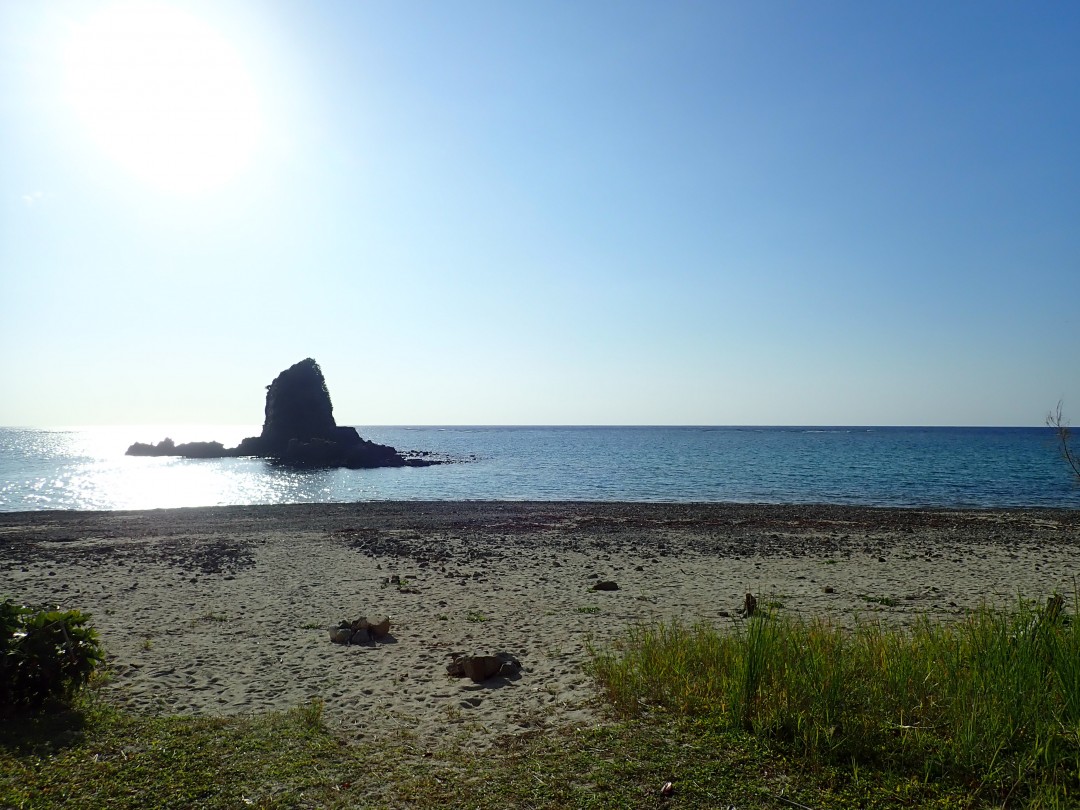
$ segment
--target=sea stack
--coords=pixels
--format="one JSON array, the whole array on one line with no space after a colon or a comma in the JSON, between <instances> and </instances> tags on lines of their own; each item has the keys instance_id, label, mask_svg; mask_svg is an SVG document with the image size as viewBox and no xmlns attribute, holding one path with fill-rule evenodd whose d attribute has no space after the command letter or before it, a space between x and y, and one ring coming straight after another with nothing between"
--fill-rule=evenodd
<instances>
[{"instance_id":1,"label":"sea stack","mask_svg":"<svg viewBox=\"0 0 1080 810\"><path fill-rule=\"evenodd\" d=\"M338 426L334 418L332 402L320 367L314 359L308 358L281 372L267 388L264 425L260 436L245 438L237 448L226 449L218 443L204 442L176 445L168 438L154 446L135 442L127 451L128 455L163 455L205 458L209 457L254 456L266 458L297 466L365 468L412 466L427 466L438 462L428 458L404 458L395 448L365 440L351 427Z\"/></svg>"},{"instance_id":2,"label":"sea stack","mask_svg":"<svg viewBox=\"0 0 1080 810\"><path fill-rule=\"evenodd\" d=\"M308 358L281 372L267 388L264 423L261 436L245 438L236 449L237 455L268 457L303 466L331 466L361 468L404 466L408 463L393 447L378 444L362 439L354 428L337 426L329 393L320 367L314 359Z\"/></svg>"}]
</instances>

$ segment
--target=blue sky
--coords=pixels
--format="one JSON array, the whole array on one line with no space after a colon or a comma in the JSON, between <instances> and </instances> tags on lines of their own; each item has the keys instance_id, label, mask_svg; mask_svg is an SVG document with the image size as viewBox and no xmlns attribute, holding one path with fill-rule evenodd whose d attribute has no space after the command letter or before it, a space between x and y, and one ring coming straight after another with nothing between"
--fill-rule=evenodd
<instances>
[{"instance_id":1,"label":"blue sky","mask_svg":"<svg viewBox=\"0 0 1080 810\"><path fill-rule=\"evenodd\" d=\"M0 3L0 424L260 423L265 385L283 368L310 355L323 365L339 422L355 424L1038 424L1058 400L1080 421L1080 48L1080 6L1069 3L465 3L84 2Z\"/></svg>"}]
</instances>

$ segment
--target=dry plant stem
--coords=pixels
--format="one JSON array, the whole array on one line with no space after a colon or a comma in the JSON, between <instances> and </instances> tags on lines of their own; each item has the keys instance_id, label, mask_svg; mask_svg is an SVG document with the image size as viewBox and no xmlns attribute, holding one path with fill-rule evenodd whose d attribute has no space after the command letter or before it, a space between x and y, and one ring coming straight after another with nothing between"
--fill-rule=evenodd
<instances>
[{"instance_id":1,"label":"dry plant stem","mask_svg":"<svg viewBox=\"0 0 1080 810\"><path fill-rule=\"evenodd\" d=\"M1073 451L1071 445L1071 433L1068 423L1063 417L1061 401L1059 402L1055 411L1047 415L1046 424L1057 431L1061 453L1078 479L1080 479L1080 458Z\"/></svg>"}]
</instances>

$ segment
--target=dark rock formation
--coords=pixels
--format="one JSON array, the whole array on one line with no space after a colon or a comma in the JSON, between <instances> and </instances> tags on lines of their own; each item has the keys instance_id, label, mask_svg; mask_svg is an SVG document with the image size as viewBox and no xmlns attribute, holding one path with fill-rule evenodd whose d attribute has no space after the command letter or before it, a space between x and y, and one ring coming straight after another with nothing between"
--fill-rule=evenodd
<instances>
[{"instance_id":1,"label":"dark rock formation","mask_svg":"<svg viewBox=\"0 0 1080 810\"><path fill-rule=\"evenodd\" d=\"M176 445L171 438L166 438L156 445L136 442L128 448L126 454L136 456L175 456L191 458L220 458L235 455L233 451L227 449L219 442L189 442Z\"/></svg>"},{"instance_id":2,"label":"dark rock formation","mask_svg":"<svg viewBox=\"0 0 1080 810\"><path fill-rule=\"evenodd\" d=\"M339 429L346 434L351 431L351 436L339 435L328 390L320 368L314 359L308 358L281 372L267 388L265 419L261 436L244 440L241 447L251 442L260 450L252 455L284 456L292 440L306 444L315 439L327 442L360 441L355 429L348 428Z\"/></svg>"},{"instance_id":3,"label":"dark rock formation","mask_svg":"<svg viewBox=\"0 0 1080 810\"><path fill-rule=\"evenodd\" d=\"M172 456L177 455L175 444L172 439L167 437L156 445L152 444L137 442L131 445L126 451L126 455L137 456Z\"/></svg>"},{"instance_id":4,"label":"dark rock formation","mask_svg":"<svg viewBox=\"0 0 1080 810\"><path fill-rule=\"evenodd\" d=\"M333 407L321 369L315 360L308 358L281 372L267 388L265 418L261 436L245 438L236 448L227 449L217 442L195 442L177 445L168 437L157 445L135 443L128 448L127 455L146 456L177 456L191 458L215 458L235 456L258 456L297 466L363 468L413 466L428 466L440 462L430 457L405 458L392 447L363 439L354 428L337 425L333 415Z\"/></svg>"},{"instance_id":5,"label":"dark rock formation","mask_svg":"<svg viewBox=\"0 0 1080 810\"><path fill-rule=\"evenodd\" d=\"M406 460L392 447L378 444L362 439L354 428L337 426L329 393L320 368L314 359L308 358L281 372L267 388L264 425L261 436L245 438L237 448L237 455L251 455L272 458L297 466L366 468L425 464L420 460Z\"/></svg>"}]
</instances>

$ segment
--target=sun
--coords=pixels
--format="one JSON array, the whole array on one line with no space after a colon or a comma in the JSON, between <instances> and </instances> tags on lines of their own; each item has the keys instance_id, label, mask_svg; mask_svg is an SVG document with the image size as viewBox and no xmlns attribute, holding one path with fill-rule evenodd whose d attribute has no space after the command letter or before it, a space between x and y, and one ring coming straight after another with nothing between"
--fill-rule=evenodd
<instances>
[{"instance_id":1,"label":"sun","mask_svg":"<svg viewBox=\"0 0 1080 810\"><path fill-rule=\"evenodd\" d=\"M256 89L237 50L209 24L174 6L151 1L117 3L104 8L76 28L67 46L65 70L69 98L90 136L111 159L142 180L169 192L201 192L222 186L247 167L258 145L262 126Z\"/></svg>"}]
</instances>

